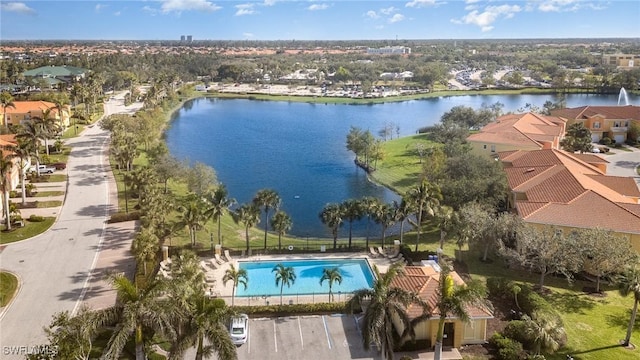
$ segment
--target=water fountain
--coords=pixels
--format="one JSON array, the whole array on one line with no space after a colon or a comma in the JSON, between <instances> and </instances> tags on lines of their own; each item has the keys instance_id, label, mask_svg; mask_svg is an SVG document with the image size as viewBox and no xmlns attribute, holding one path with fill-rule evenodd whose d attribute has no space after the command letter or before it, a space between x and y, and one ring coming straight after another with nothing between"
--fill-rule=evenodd
<instances>
[{"instance_id":1,"label":"water fountain","mask_svg":"<svg viewBox=\"0 0 640 360\"><path fill-rule=\"evenodd\" d=\"M624 87L621 87L618 99L618 104L616 105L620 106L622 101L623 99L624 101L624 105L629 105L629 102L628 95Z\"/></svg>"}]
</instances>

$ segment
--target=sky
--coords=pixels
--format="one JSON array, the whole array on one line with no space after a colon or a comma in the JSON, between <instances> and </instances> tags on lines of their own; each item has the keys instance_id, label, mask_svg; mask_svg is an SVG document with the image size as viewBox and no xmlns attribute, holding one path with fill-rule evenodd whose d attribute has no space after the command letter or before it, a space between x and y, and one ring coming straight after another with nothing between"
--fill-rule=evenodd
<instances>
[{"instance_id":1,"label":"sky","mask_svg":"<svg viewBox=\"0 0 640 360\"><path fill-rule=\"evenodd\" d=\"M323 1L264 0L258 1L206 0L141 0L137 1L113 0L92 1L68 0L11 1L0 0L0 40L179 40L181 35L192 35L194 40L378 40L409 39L519 39L544 38L640 38L640 0L614 0L602 1L580 0L432 0L376 1L343 0Z\"/></svg>"}]
</instances>

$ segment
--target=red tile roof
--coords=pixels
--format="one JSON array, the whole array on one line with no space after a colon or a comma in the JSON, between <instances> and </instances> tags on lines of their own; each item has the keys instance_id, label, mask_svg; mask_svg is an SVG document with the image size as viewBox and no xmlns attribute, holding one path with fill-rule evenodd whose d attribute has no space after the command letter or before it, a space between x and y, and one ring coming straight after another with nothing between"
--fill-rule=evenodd
<instances>
[{"instance_id":1,"label":"red tile roof","mask_svg":"<svg viewBox=\"0 0 640 360\"><path fill-rule=\"evenodd\" d=\"M510 114L499 117L496 121L488 124L481 129L478 133L470 135L466 140L471 141L524 146L532 146L542 148L544 142L553 142L561 137L564 133L564 126L565 120L558 117L551 117L533 113L527 113L523 114Z\"/></svg>"},{"instance_id":2,"label":"red tile roof","mask_svg":"<svg viewBox=\"0 0 640 360\"><path fill-rule=\"evenodd\" d=\"M601 115L608 119L631 119L640 120L640 106L629 105L625 106L585 106L581 107L552 110L551 113L554 116L573 119L586 119L597 115Z\"/></svg>"}]
</instances>

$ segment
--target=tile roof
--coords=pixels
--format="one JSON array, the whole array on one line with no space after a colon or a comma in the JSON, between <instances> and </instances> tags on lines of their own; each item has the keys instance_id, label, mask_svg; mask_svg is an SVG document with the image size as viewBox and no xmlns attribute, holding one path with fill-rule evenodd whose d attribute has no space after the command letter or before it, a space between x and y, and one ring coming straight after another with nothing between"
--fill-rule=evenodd
<instances>
[{"instance_id":1,"label":"tile roof","mask_svg":"<svg viewBox=\"0 0 640 360\"><path fill-rule=\"evenodd\" d=\"M14 107L6 107L6 114L24 114L36 110L43 112L51 108L51 114L57 114L56 104L50 102L44 101L14 101Z\"/></svg>"},{"instance_id":2,"label":"tile roof","mask_svg":"<svg viewBox=\"0 0 640 360\"><path fill-rule=\"evenodd\" d=\"M550 111L552 115L572 119L586 119L597 115L601 115L609 119L631 119L640 120L640 106L629 105L625 106L587 106L572 108L559 109Z\"/></svg>"},{"instance_id":3,"label":"tile roof","mask_svg":"<svg viewBox=\"0 0 640 360\"><path fill-rule=\"evenodd\" d=\"M514 151L498 154L504 165L509 187L512 191L520 194L514 206L520 216L527 222L582 228L597 227L623 232L640 233L640 206L638 202L640 191L634 179L627 177L607 176L596 167L579 158L561 150L546 149L530 151Z\"/></svg>"},{"instance_id":4,"label":"tile roof","mask_svg":"<svg viewBox=\"0 0 640 360\"><path fill-rule=\"evenodd\" d=\"M510 114L502 116L482 128L478 133L470 135L467 140L472 141L527 146L542 147L544 142L552 142L560 137L564 134L564 126L565 120L558 117L553 117L532 113L526 113L524 114Z\"/></svg>"}]
</instances>

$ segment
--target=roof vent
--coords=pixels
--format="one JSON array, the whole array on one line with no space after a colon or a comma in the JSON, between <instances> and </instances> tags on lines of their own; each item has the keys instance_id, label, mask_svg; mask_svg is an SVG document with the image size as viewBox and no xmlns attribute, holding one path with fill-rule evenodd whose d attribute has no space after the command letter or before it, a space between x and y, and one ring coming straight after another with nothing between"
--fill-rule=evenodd
<instances>
[{"instance_id":1,"label":"roof vent","mask_svg":"<svg viewBox=\"0 0 640 360\"><path fill-rule=\"evenodd\" d=\"M535 171L535 168L529 168L525 170L525 173L527 173Z\"/></svg>"}]
</instances>

